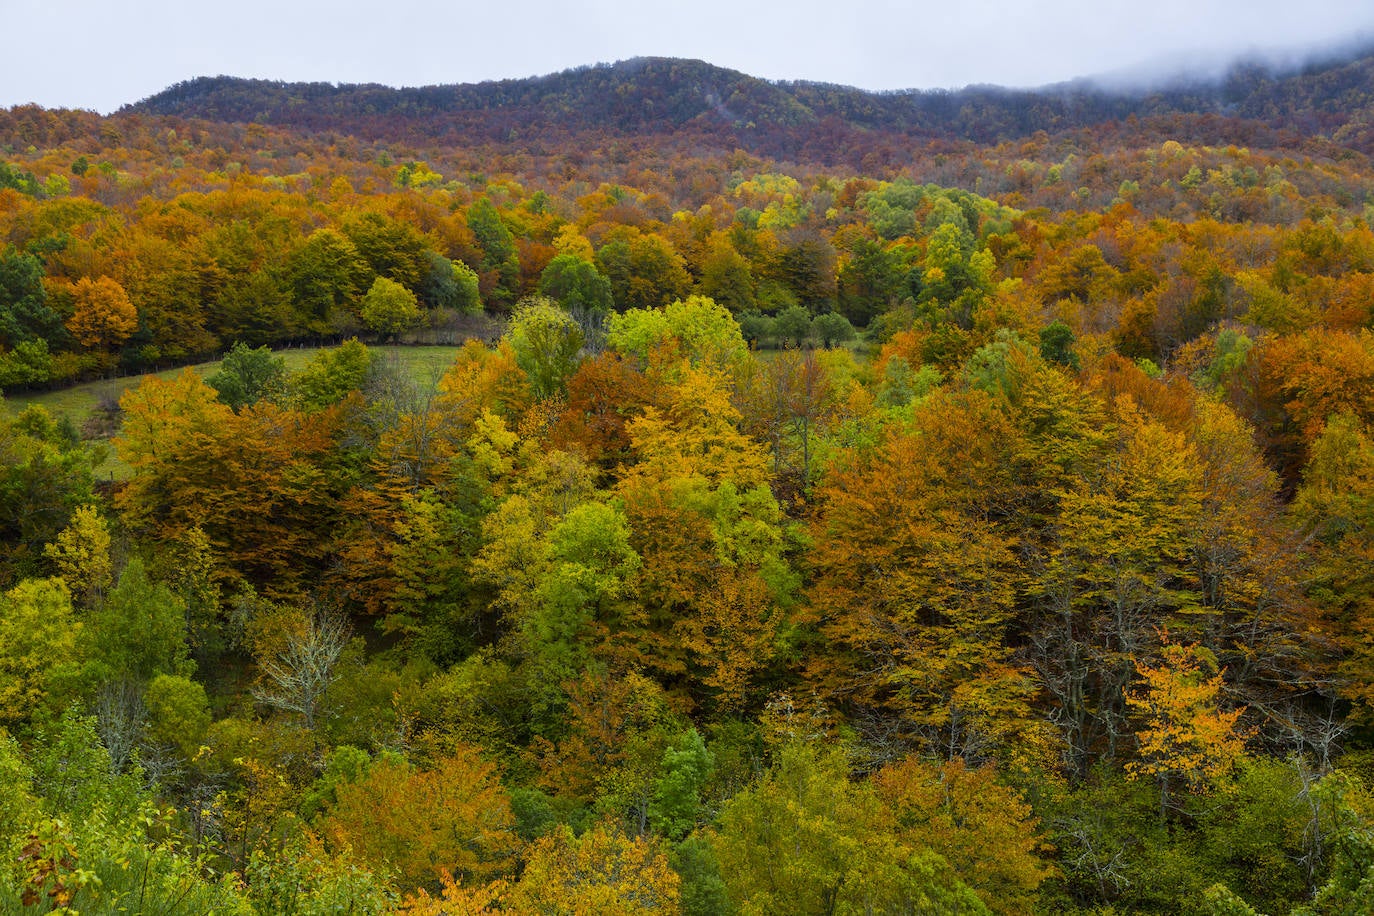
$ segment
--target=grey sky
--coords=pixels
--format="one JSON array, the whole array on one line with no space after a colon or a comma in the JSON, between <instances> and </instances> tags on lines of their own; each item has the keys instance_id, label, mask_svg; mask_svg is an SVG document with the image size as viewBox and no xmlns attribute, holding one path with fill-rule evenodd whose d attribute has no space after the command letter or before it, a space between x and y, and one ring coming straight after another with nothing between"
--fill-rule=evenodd
<instances>
[{"instance_id":1,"label":"grey sky","mask_svg":"<svg viewBox=\"0 0 1374 916\"><path fill-rule=\"evenodd\" d=\"M465 2L358 0L240 0L214 5L191 0L0 0L7 41L0 63L0 107L26 103L109 111L194 76L215 75L414 86L523 77L643 55L691 57L772 79L807 79L878 89L950 87L975 83L1032 86L1172 59L1194 61L1254 49L1292 48L1374 34L1374 4L1369 0L856 0L770 2L718 0L666 3L642 0L542 0Z\"/></svg>"}]
</instances>

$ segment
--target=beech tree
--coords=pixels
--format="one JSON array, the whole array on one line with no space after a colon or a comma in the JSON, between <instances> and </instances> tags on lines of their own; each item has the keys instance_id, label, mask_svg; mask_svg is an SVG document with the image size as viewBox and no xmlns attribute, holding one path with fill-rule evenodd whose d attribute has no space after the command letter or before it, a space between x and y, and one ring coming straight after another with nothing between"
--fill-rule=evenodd
<instances>
[{"instance_id":1,"label":"beech tree","mask_svg":"<svg viewBox=\"0 0 1374 916\"><path fill-rule=\"evenodd\" d=\"M381 869L394 870L402 887L437 889L442 874L457 875L468 881L488 879L506 870L516 849L510 801L497 776L495 766L482 759L476 748L460 744L422 769L400 760L375 760L359 780L341 783L336 789L336 799L319 826L326 837L342 848L350 848L358 858Z\"/></svg>"},{"instance_id":2,"label":"beech tree","mask_svg":"<svg viewBox=\"0 0 1374 916\"><path fill-rule=\"evenodd\" d=\"M517 365L526 373L534 397L540 399L562 394L566 390L567 381L576 369L584 338L582 329L571 315L547 298L525 299L515 308L507 334Z\"/></svg>"},{"instance_id":3,"label":"beech tree","mask_svg":"<svg viewBox=\"0 0 1374 916\"><path fill-rule=\"evenodd\" d=\"M359 316L367 327L385 339L394 340L402 333L420 322L422 317L415 294L404 286L384 276L378 276L362 300Z\"/></svg>"},{"instance_id":4,"label":"beech tree","mask_svg":"<svg viewBox=\"0 0 1374 916\"><path fill-rule=\"evenodd\" d=\"M31 254L23 253L7 245L0 253L0 340L11 348L21 343L38 340L57 341L61 332L61 320L47 304L47 296L43 283L44 271L41 261Z\"/></svg>"},{"instance_id":5,"label":"beech tree","mask_svg":"<svg viewBox=\"0 0 1374 916\"><path fill-rule=\"evenodd\" d=\"M1012 537L995 523L991 512L1010 487L1008 457L1000 448L1016 437L984 398L932 395L919 405L910 428L892 428L879 445L837 465L817 489L811 560L815 574L809 613L828 650L817 654L811 664L827 695L851 709L881 716L887 727L921 738L930 752L948 757L984 755L991 744L1011 739L1028 716L1029 674L1012 659L1006 639L1014 612L1016 573Z\"/></svg>"},{"instance_id":6,"label":"beech tree","mask_svg":"<svg viewBox=\"0 0 1374 916\"><path fill-rule=\"evenodd\" d=\"M44 546L44 555L56 565L59 574L83 605L90 607L99 603L112 581L113 568L110 554L111 538L107 524L93 505L87 505L78 508L73 514L70 524L58 535L56 540Z\"/></svg>"},{"instance_id":7,"label":"beech tree","mask_svg":"<svg viewBox=\"0 0 1374 916\"><path fill-rule=\"evenodd\" d=\"M137 311L122 286L110 277L98 277L93 281L88 277L81 277L72 288L73 310L65 326L84 347L100 350L110 350L120 345L132 335L139 325Z\"/></svg>"},{"instance_id":8,"label":"beech tree","mask_svg":"<svg viewBox=\"0 0 1374 916\"><path fill-rule=\"evenodd\" d=\"M1135 663L1142 682L1138 689L1127 694L1127 706L1142 718L1142 726L1137 733L1139 759L1126 763L1127 774L1154 776L1160 785L1162 804L1167 805L1175 779L1192 791L1202 791L1230 772L1244 752L1244 736L1236 725L1243 709L1222 710L1221 705L1222 675L1210 653L1200 648L1168 643L1160 648L1161 663L1157 666Z\"/></svg>"},{"instance_id":9,"label":"beech tree","mask_svg":"<svg viewBox=\"0 0 1374 916\"><path fill-rule=\"evenodd\" d=\"M1000 914L1028 914L1034 911L1039 886L1054 873L1041 857L1049 850L1037 834L1037 821L1021 792L998 782L994 767L969 768L961 758L937 766L913 756L884 767L873 776L873 788L895 817L897 835L912 848L927 848L943 856L961 880L975 891L992 912Z\"/></svg>"},{"instance_id":10,"label":"beech tree","mask_svg":"<svg viewBox=\"0 0 1374 916\"><path fill-rule=\"evenodd\" d=\"M565 825L535 842L526 854L525 870L504 901L515 912L584 913L603 913L609 916L644 916L677 910L680 879L668 864L668 858L651 837L629 837L600 823L577 837Z\"/></svg>"},{"instance_id":11,"label":"beech tree","mask_svg":"<svg viewBox=\"0 0 1374 916\"><path fill-rule=\"evenodd\" d=\"M26 580L8 591L0 600L0 675L0 721L10 727L24 724L46 707L60 706L76 683L83 655L83 623L74 616L67 587L60 579Z\"/></svg>"},{"instance_id":12,"label":"beech tree","mask_svg":"<svg viewBox=\"0 0 1374 916\"><path fill-rule=\"evenodd\" d=\"M539 282L539 293L556 301L564 308L571 311L580 309L595 312L608 313L613 305L611 284L597 269L595 265L579 256L571 254L560 254L551 260L542 272Z\"/></svg>"},{"instance_id":13,"label":"beech tree","mask_svg":"<svg viewBox=\"0 0 1374 916\"><path fill-rule=\"evenodd\" d=\"M733 901L748 911L767 913L827 914L904 911L920 907L973 914L990 911L937 854L904 845L893 835L891 815L868 787L849 783L840 754L793 744L784 747L775 765L758 784L739 793L725 805L711 839Z\"/></svg>"}]
</instances>

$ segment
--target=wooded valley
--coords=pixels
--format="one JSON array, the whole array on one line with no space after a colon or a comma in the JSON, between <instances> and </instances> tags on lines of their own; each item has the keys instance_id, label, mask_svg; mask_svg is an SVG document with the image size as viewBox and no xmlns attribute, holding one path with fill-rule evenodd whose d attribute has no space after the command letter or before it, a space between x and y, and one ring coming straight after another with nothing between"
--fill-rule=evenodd
<instances>
[{"instance_id":1,"label":"wooded valley","mask_svg":"<svg viewBox=\"0 0 1374 916\"><path fill-rule=\"evenodd\" d=\"M0 909L8 913L1365 914L1374 903L1374 194L1367 57L1284 74L1238 69L1222 84L1137 96L980 90L914 97L756 80L693 62L649 60L528 81L416 90L197 80L110 116L19 106L0 117L0 729ZM41 392L160 370L87 412L52 412L31 403ZM440 373L382 355L382 343L451 347ZM217 357L214 371L164 371Z\"/></svg>"}]
</instances>

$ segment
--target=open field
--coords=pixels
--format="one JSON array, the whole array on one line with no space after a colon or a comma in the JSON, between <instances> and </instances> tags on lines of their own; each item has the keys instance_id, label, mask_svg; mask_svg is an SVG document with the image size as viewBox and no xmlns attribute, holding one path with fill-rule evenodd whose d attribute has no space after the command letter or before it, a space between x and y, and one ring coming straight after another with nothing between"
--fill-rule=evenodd
<instances>
[{"instance_id":1,"label":"open field","mask_svg":"<svg viewBox=\"0 0 1374 916\"><path fill-rule=\"evenodd\" d=\"M103 403L116 402L124 392L140 385L147 375L133 375L87 383L53 391L6 395L4 405L12 415L32 405L42 406L56 417L67 416L78 430L82 428ZM383 365L392 366L422 387L433 385L452 363L460 347L453 346L378 346L368 348L378 355ZM319 348L294 348L276 351L285 360L288 373L298 371L318 352ZM110 450L96 470L99 478L121 480L129 471ZM208 377L219 369L220 360L191 365L192 370ZM186 366L150 374L169 380L184 371Z\"/></svg>"}]
</instances>

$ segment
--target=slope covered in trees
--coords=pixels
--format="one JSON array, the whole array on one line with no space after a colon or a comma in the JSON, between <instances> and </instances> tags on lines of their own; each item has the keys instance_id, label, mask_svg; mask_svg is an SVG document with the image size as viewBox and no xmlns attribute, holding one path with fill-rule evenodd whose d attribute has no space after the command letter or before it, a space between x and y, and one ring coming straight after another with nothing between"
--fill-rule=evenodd
<instances>
[{"instance_id":1,"label":"slope covered in trees","mask_svg":"<svg viewBox=\"0 0 1374 916\"><path fill-rule=\"evenodd\" d=\"M446 139L531 140L592 131L645 135L692 131L765 154L808 146L813 135L842 134L847 138L967 140L987 144L1029 136L1037 131L1070 131L1133 118L1213 116L1236 122L1236 129L1326 137L1369 154L1370 73L1374 57L1314 62L1299 70L1277 68L1258 63L1238 63L1215 82L1179 78L1152 90L1107 89L1087 80L1026 91L980 86L951 90L871 92L827 84L767 81L697 61L666 58L641 58L521 80L402 89L373 85L304 84L203 76L126 107L123 112L245 122L252 121L315 130L343 130L377 136L412 135ZM839 142L825 153L840 156Z\"/></svg>"},{"instance_id":2,"label":"slope covered in trees","mask_svg":"<svg viewBox=\"0 0 1374 916\"><path fill-rule=\"evenodd\" d=\"M295 120L272 115L280 87L206 82L202 108L175 113L0 111L0 386L11 394L228 351L217 375L144 380L86 430L37 409L10 410L0 423L0 900L5 911L543 913L1360 913L1374 891L1374 668L1370 647L1374 477L1374 172L1337 117L1323 139L1291 139L1362 61L1256 84L1293 104L1247 120L1209 109L1041 130L990 145L838 121L828 87L712 83L727 110L757 113L755 128L722 122L692 99L718 71L654 60L529 84L465 89L473 112L500 91L542 106L629 78L672 112L626 103L593 128L555 105L533 138L388 112L389 89L362 113L334 86L302 94ZM405 378L365 342L461 342L441 378ZM293 372L270 348L302 341L329 345ZM792 144L787 159L735 141L754 128ZM91 468L112 447L129 477L99 481ZM861 128L873 140L833 157L836 139Z\"/></svg>"}]
</instances>

